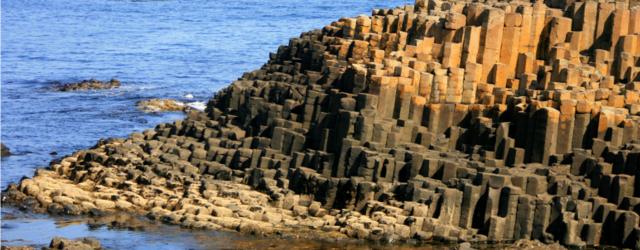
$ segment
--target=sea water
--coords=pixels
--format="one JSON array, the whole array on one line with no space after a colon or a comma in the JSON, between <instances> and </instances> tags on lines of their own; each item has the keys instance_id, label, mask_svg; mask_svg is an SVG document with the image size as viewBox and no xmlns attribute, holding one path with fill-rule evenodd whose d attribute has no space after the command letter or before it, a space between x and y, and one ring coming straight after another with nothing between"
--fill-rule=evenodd
<instances>
[{"instance_id":1,"label":"sea water","mask_svg":"<svg viewBox=\"0 0 640 250\"><path fill-rule=\"evenodd\" d=\"M372 8L385 8L413 3L405 0L377 1L366 0L314 1L273 0L199 1L129 1L3 0L1 8L1 140L15 154L0 161L0 185L2 189L26 176L31 176L36 168L47 166L51 160L94 145L101 138L126 136L131 133L151 128L160 123L180 119L181 113L148 114L138 111L135 106L136 101L152 98L174 98L201 107L214 92L227 86L244 72L256 69L266 62L269 54L302 32L322 27L344 16L370 15ZM2 245L44 245L55 235L71 237L95 236L111 248L130 246L137 248L219 248L225 245L207 245L196 239L220 239L222 232L193 232L171 227L141 232L90 226L82 221L67 224L68 218L54 218L26 213L2 207ZM55 92L50 88L55 84L91 79L107 80L116 78L122 81L122 87L111 90L67 92ZM222 239L245 239L237 234L225 235Z\"/></svg>"}]
</instances>

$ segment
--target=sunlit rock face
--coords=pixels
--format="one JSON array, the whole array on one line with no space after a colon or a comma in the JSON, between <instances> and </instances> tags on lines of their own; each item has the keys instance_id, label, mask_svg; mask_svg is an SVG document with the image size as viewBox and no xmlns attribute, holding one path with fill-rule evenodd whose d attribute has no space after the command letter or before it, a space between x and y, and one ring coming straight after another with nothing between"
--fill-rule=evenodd
<instances>
[{"instance_id":1,"label":"sunlit rock face","mask_svg":"<svg viewBox=\"0 0 640 250\"><path fill-rule=\"evenodd\" d=\"M636 181L640 168L640 80L640 10L624 2L566 1L530 2L478 2L419 0L414 5L372 11L372 16L343 18L319 30L307 32L278 49L261 69L247 73L210 99L205 112L191 112L186 119L124 138L104 141L92 149L77 152L5 191L5 197L14 203L54 213L75 214L122 210L145 214L152 218L193 228L226 228L258 234L312 232L319 237L350 237L374 240L409 239L451 241L499 242L526 239L560 243L567 246L608 245L637 248L640 237L640 180Z\"/></svg>"}]
</instances>

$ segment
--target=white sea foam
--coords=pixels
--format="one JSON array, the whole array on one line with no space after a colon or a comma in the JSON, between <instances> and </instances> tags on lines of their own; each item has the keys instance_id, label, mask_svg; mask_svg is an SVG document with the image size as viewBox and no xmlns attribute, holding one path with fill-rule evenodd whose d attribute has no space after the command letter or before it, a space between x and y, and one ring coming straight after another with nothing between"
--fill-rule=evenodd
<instances>
[{"instance_id":1,"label":"white sea foam","mask_svg":"<svg viewBox=\"0 0 640 250\"><path fill-rule=\"evenodd\" d=\"M184 95L184 98L188 99L192 99L195 97L193 95L189 93L189 94Z\"/></svg>"},{"instance_id":2,"label":"white sea foam","mask_svg":"<svg viewBox=\"0 0 640 250\"><path fill-rule=\"evenodd\" d=\"M187 106L191 108L196 110L203 111L206 109L206 104L205 102L197 101L195 102L193 102L187 103Z\"/></svg>"}]
</instances>

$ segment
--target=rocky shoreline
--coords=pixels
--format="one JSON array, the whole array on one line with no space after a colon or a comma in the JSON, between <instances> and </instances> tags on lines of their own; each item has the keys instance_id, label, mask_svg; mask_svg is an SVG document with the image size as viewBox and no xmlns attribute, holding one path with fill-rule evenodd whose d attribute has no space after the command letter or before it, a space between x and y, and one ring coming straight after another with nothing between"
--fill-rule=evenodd
<instances>
[{"instance_id":1,"label":"rocky shoreline","mask_svg":"<svg viewBox=\"0 0 640 250\"><path fill-rule=\"evenodd\" d=\"M299 237L333 239L352 238L388 242L408 241L499 244L533 240L573 247L609 245L632 248L640 248L640 143L640 69L640 8L629 8L629 2L584 1L488 2L417 0L415 5L372 11L372 15L341 19L321 29L307 32L278 49L260 69L247 73L210 99L205 112L189 112L186 118L120 139L103 140L91 149L77 151L4 191L2 201L33 211L73 215L127 212L183 227L210 230L228 229L254 235L295 235Z\"/></svg>"}]
</instances>

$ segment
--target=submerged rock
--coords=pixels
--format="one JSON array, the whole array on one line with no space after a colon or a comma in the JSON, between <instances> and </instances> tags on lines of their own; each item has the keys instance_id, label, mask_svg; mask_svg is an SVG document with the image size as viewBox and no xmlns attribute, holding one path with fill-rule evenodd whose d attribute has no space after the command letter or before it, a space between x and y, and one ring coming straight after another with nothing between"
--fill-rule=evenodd
<instances>
[{"instance_id":1,"label":"submerged rock","mask_svg":"<svg viewBox=\"0 0 640 250\"><path fill-rule=\"evenodd\" d=\"M188 112L186 118L126 137L102 142L90 149L78 151L4 191L2 200L38 211L65 214L95 214L122 211L145 215L152 219L191 228L218 230L224 228L257 235L292 234L302 237L352 238L388 242L415 239L424 241L508 243L524 239L575 247L606 245L639 249L640 139L640 88L637 64L640 54L636 44L640 30L626 27L627 21L640 22L640 9L629 10L627 4L602 1L575 2L549 1L477 2L416 0L416 4L390 9L374 10L371 17L343 18L321 29L307 32L278 49L260 69L247 73L210 99L205 112ZM607 33L593 27L614 26Z\"/></svg>"},{"instance_id":2,"label":"submerged rock","mask_svg":"<svg viewBox=\"0 0 640 250\"><path fill-rule=\"evenodd\" d=\"M539 241L535 240L528 240L522 239L515 242L511 245L506 246L505 245L503 249L508 250L561 250L568 249L557 243L553 244L545 244Z\"/></svg>"},{"instance_id":3,"label":"submerged rock","mask_svg":"<svg viewBox=\"0 0 640 250\"><path fill-rule=\"evenodd\" d=\"M48 247L43 247L39 249L46 250L101 250L102 248L101 244L96 238L90 237L86 237L75 239L69 239L62 237L54 237L51 241ZM30 246L2 246L1 250L32 250L37 248Z\"/></svg>"},{"instance_id":4,"label":"submerged rock","mask_svg":"<svg viewBox=\"0 0 640 250\"><path fill-rule=\"evenodd\" d=\"M49 247L41 249L48 250L60 249L63 250L98 250L102 249L101 243L95 238L91 237L86 237L73 240L62 237L54 237L51 241Z\"/></svg>"},{"instance_id":5,"label":"submerged rock","mask_svg":"<svg viewBox=\"0 0 640 250\"><path fill-rule=\"evenodd\" d=\"M84 80L80 82L70 83L60 85L53 88L57 90L65 92L67 91L90 90L100 90L117 88L121 86L120 81L116 79L112 79L109 81L105 81L105 82L94 79L90 79L88 80Z\"/></svg>"},{"instance_id":6,"label":"submerged rock","mask_svg":"<svg viewBox=\"0 0 640 250\"><path fill-rule=\"evenodd\" d=\"M6 157L11 155L12 154L10 150L7 146L2 143L0 143L0 156L2 157Z\"/></svg>"},{"instance_id":7,"label":"submerged rock","mask_svg":"<svg viewBox=\"0 0 640 250\"><path fill-rule=\"evenodd\" d=\"M35 250L36 248L29 246L6 246L4 245L0 247L1 250Z\"/></svg>"}]
</instances>

